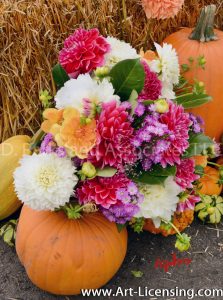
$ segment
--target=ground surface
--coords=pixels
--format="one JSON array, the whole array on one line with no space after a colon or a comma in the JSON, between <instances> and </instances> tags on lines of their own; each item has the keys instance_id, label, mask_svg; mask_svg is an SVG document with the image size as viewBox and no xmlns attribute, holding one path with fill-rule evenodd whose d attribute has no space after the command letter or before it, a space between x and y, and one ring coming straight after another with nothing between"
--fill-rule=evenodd
<instances>
[{"instance_id":1,"label":"ground surface","mask_svg":"<svg viewBox=\"0 0 223 300\"><path fill-rule=\"evenodd\" d=\"M192 247L189 252L182 254L174 250L174 237L168 238L164 238L146 233L139 236L131 232L129 234L129 239L128 252L124 264L118 273L106 287L115 289L119 286L126 288L132 287L136 290L139 286L151 288L172 288L177 287L187 289L193 288L197 289L206 288L223 288L223 225L218 226L219 230L218 233L213 226L211 230L208 226L204 226L197 221L186 231L192 236ZM25 272L18 260L14 249L11 249L0 240L0 300L11 299L34 300L70 300L93 299L93 296L84 298L80 296L68 297L54 296L41 291L37 288L29 281ZM163 270L154 268L154 262L158 258L171 260L171 256L173 252L180 258L192 258L192 263L188 266L183 266L171 268L167 274ZM187 299L187 297L168 297L160 298L145 296L123 297L120 296L116 297L97 297L97 299L125 299L129 300L134 299L152 300L161 299L169 300L182 299ZM139 278L135 278L131 272L132 270L143 271L143 277ZM213 297L202 298L197 297L193 299L223 299L223 298Z\"/></svg>"}]
</instances>

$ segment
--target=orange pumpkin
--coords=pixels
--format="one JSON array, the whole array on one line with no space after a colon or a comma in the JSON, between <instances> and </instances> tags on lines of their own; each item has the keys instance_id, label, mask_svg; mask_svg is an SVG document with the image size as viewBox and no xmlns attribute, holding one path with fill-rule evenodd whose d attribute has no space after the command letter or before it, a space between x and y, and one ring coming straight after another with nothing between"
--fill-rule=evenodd
<instances>
[{"instance_id":1,"label":"orange pumpkin","mask_svg":"<svg viewBox=\"0 0 223 300\"><path fill-rule=\"evenodd\" d=\"M220 195L222 190L222 185L219 185L218 182L220 178L219 170L216 169L208 166L204 168L204 176L200 179L199 180L199 187L201 187L202 188L198 191L202 194L209 195Z\"/></svg>"},{"instance_id":2,"label":"orange pumpkin","mask_svg":"<svg viewBox=\"0 0 223 300\"><path fill-rule=\"evenodd\" d=\"M108 221L104 216L99 213L86 214L82 218L75 220L71 220L62 212L35 211L28 207L23 206L18 226L16 238L16 250L19 258L32 282L40 288L51 293L61 295L72 295L79 294L82 289L96 289L106 284L114 275L120 267L126 254L127 244L127 233L126 228L119 233L115 224Z\"/></svg>"},{"instance_id":3,"label":"orange pumpkin","mask_svg":"<svg viewBox=\"0 0 223 300\"><path fill-rule=\"evenodd\" d=\"M212 101L200 107L195 108L190 111L202 117L205 122L205 130L207 135L219 141L221 136L223 133L223 120L222 116L223 86L222 82L223 74L223 63L222 65L223 57L223 32L219 30L214 30L214 17L216 6L211 4L203 9L199 20L197 26L194 31L190 28L184 28L166 38L164 42L171 44L176 49L179 56L180 64L188 64L188 60L190 57L197 58L204 55L206 62L204 71L202 68L194 68L188 72L185 73L185 76L191 83L194 78L205 83L206 93L213 97Z\"/></svg>"},{"instance_id":4,"label":"orange pumpkin","mask_svg":"<svg viewBox=\"0 0 223 300\"><path fill-rule=\"evenodd\" d=\"M206 167L208 162L208 156L196 155L198 156L194 156L191 158L195 161L195 165L198 166Z\"/></svg>"},{"instance_id":5,"label":"orange pumpkin","mask_svg":"<svg viewBox=\"0 0 223 300\"><path fill-rule=\"evenodd\" d=\"M193 222L194 218L194 210L187 210L183 212L177 212L174 214L173 221L172 221L176 228L181 232L183 231ZM153 223L152 219L148 219L145 221L144 230L145 230L150 232L154 234L161 234L166 237L170 235L173 235L177 233L174 228L167 230L161 226L160 228L156 228Z\"/></svg>"}]
</instances>

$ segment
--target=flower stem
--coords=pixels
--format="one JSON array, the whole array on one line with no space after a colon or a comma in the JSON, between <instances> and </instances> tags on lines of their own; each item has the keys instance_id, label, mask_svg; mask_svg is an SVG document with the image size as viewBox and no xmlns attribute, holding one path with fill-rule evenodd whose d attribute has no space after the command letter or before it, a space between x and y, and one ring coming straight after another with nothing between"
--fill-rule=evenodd
<instances>
[{"instance_id":1,"label":"flower stem","mask_svg":"<svg viewBox=\"0 0 223 300\"><path fill-rule=\"evenodd\" d=\"M170 221L169 221L162 219L163 222L170 225L177 233L182 239L183 237L182 235L176 226Z\"/></svg>"},{"instance_id":2,"label":"flower stem","mask_svg":"<svg viewBox=\"0 0 223 300\"><path fill-rule=\"evenodd\" d=\"M219 168L222 167L220 165L212 162L208 162L209 165L211 165L215 166Z\"/></svg>"}]
</instances>

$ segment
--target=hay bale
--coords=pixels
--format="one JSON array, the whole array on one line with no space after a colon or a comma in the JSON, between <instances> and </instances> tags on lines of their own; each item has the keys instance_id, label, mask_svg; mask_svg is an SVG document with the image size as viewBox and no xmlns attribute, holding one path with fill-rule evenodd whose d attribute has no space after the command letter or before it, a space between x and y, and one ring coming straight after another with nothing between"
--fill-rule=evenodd
<instances>
[{"instance_id":1,"label":"hay bale","mask_svg":"<svg viewBox=\"0 0 223 300\"><path fill-rule=\"evenodd\" d=\"M40 89L49 89L51 93L55 92L50 68L57 62L58 51L62 48L62 41L80 25L86 28L98 27L103 35L112 35L125 40L129 42L138 49L151 46L153 40L160 42L170 33L175 31L182 26L193 26L201 7L206 4L214 3L218 4L218 15L216 19L216 26L222 29L223 21L223 11L222 0L186 0L183 9L175 19L161 21L147 20L143 11L139 0L128 0L123 8L124 0L39 0L35 1L21 0L2 0L0 6L0 24L1 36L0 45L1 49L0 74L0 142L12 135L23 133L32 134L39 127L41 118L38 94Z\"/></svg>"}]
</instances>

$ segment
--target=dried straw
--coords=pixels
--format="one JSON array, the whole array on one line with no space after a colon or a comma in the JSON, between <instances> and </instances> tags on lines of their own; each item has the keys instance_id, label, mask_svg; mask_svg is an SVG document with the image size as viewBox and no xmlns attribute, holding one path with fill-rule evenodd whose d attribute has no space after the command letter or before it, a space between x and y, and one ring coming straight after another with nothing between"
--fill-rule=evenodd
<instances>
[{"instance_id":1,"label":"dried straw","mask_svg":"<svg viewBox=\"0 0 223 300\"><path fill-rule=\"evenodd\" d=\"M180 26L194 26L198 13L203 5L213 3L218 5L218 14L216 20L216 26L222 29L223 23L223 0L186 0L183 9L175 19L161 21L147 20L143 11L139 0L41 0L32 1L26 0L2 0L0 4L0 31L1 35L0 48L0 142L12 135L24 133L32 134L38 128L41 119L40 106L38 95L40 89L49 89L51 93L55 93L51 73L51 66L56 63L58 52L61 48L63 40L79 26L87 28L98 27L103 35L111 35L116 36L129 42L138 49L142 47L149 48L153 41L161 42L169 33L176 31Z\"/></svg>"}]
</instances>

